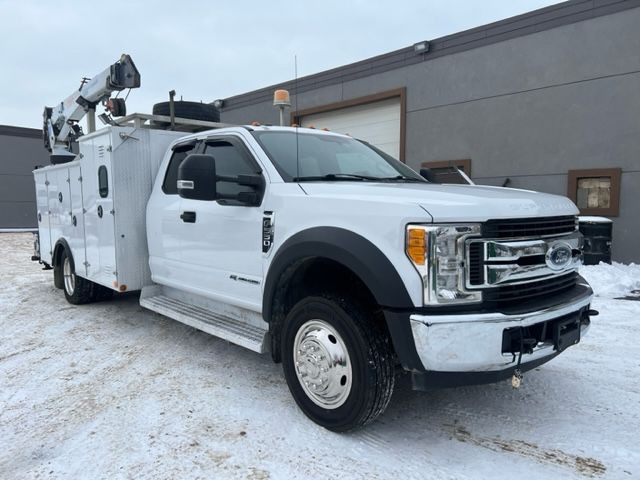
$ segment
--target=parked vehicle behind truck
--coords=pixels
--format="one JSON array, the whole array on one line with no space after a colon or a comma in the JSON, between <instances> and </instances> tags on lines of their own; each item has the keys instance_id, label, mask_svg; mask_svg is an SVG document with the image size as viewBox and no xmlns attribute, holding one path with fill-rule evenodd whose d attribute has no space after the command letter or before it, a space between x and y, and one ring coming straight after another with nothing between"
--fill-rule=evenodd
<instances>
[{"instance_id":1,"label":"parked vehicle behind truck","mask_svg":"<svg viewBox=\"0 0 640 480\"><path fill-rule=\"evenodd\" d=\"M565 197L505 188L429 183L413 170L369 144L341 134L294 127L208 125L215 128L188 134L147 125L136 114L78 139L79 153L72 161L34 170L38 203L39 261L53 267L54 281L72 304L90 303L116 292L141 290L141 306L280 361L290 390L301 410L316 423L338 432L367 424L379 416L389 403L398 371L410 372L416 390L511 379L517 384L523 373L549 360L578 342L590 325L592 290L577 272L581 256L576 207ZM204 121L190 125L206 128Z\"/></svg>"}]
</instances>

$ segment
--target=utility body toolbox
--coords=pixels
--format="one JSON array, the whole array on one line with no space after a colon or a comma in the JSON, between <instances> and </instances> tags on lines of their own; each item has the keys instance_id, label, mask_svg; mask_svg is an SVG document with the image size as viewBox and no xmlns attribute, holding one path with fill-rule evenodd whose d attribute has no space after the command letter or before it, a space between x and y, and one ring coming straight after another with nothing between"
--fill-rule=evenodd
<instances>
[{"instance_id":1,"label":"utility body toolbox","mask_svg":"<svg viewBox=\"0 0 640 480\"><path fill-rule=\"evenodd\" d=\"M79 141L79 154L72 162L35 169L34 175L36 190L40 259L44 264L53 265L54 245L60 239L64 239L73 254L76 272L91 281L118 291L137 290L151 283L149 268L145 221L145 210L159 166L170 143L186 133L180 132L129 127L110 126L82 137Z\"/></svg>"}]
</instances>

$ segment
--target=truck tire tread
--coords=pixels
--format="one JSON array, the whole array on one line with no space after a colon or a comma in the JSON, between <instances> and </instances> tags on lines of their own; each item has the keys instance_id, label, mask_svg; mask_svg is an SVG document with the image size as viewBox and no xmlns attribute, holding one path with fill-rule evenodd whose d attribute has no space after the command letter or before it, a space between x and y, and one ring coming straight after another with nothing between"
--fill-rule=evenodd
<instances>
[{"instance_id":1,"label":"truck tire tread","mask_svg":"<svg viewBox=\"0 0 640 480\"><path fill-rule=\"evenodd\" d=\"M75 275L75 284L73 293L69 294L66 288L63 287L65 297L68 302L75 305L79 305L94 302L95 300L95 288L96 284L75 274L75 268L72 257L70 257L74 275ZM61 268L67 256L70 256L69 252L65 249L61 256L60 262Z\"/></svg>"},{"instance_id":2,"label":"truck tire tread","mask_svg":"<svg viewBox=\"0 0 640 480\"><path fill-rule=\"evenodd\" d=\"M291 310L285 321L282 339L283 367L292 395L305 414L315 422L333 431L344 432L364 426L372 422L386 410L391 398L395 381L395 362L390 340L388 334L374 322L366 308L350 298L331 292L327 292L311 297L307 297L296 304ZM367 365L363 388L354 385L349 397L343 407L338 407L336 411L346 406L352 395L362 396L355 402L362 405L355 414L348 415L341 421L323 419L319 408L313 405L300 388L296 388L298 380L295 371L289 345L296 333L289 330L298 315L307 315L321 305L331 308L335 313L331 322L334 327L350 328L352 335L356 340L356 352L350 351L350 355L360 352L364 355L363 363Z\"/></svg>"}]
</instances>

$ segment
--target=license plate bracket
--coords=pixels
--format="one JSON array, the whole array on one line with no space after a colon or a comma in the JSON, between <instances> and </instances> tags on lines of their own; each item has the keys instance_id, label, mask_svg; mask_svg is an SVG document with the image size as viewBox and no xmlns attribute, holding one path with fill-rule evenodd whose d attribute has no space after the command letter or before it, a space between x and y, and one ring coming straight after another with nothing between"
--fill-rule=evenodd
<instances>
[{"instance_id":1,"label":"license plate bracket","mask_svg":"<svg viewBox=\"0 0 640 480\"><path fill-rule=\"evenodd\" d=\"M560 352L571 346L580 342L580 319L578 315L573 315L569 318L558 321L553 325L553 333L554 349Z\"/></svg>"}]
</instances>

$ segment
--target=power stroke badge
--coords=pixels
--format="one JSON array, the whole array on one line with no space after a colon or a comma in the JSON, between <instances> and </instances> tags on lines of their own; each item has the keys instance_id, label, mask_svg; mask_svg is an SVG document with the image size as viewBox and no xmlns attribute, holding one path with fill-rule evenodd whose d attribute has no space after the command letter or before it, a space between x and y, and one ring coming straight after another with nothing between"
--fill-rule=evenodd
<instances>
[{"instance_id":1,"label":"power stroke badge","mask_svg":"<svg viewBox=\"0 0 640 480\"><path fill-rule=\"evenodd\" d=\"M262 250L263 254L267 254L270 250L272 246L274 237L274 221L275 213L271 211L265 211L262 223Z\"/></svg>"}]
</instances>

